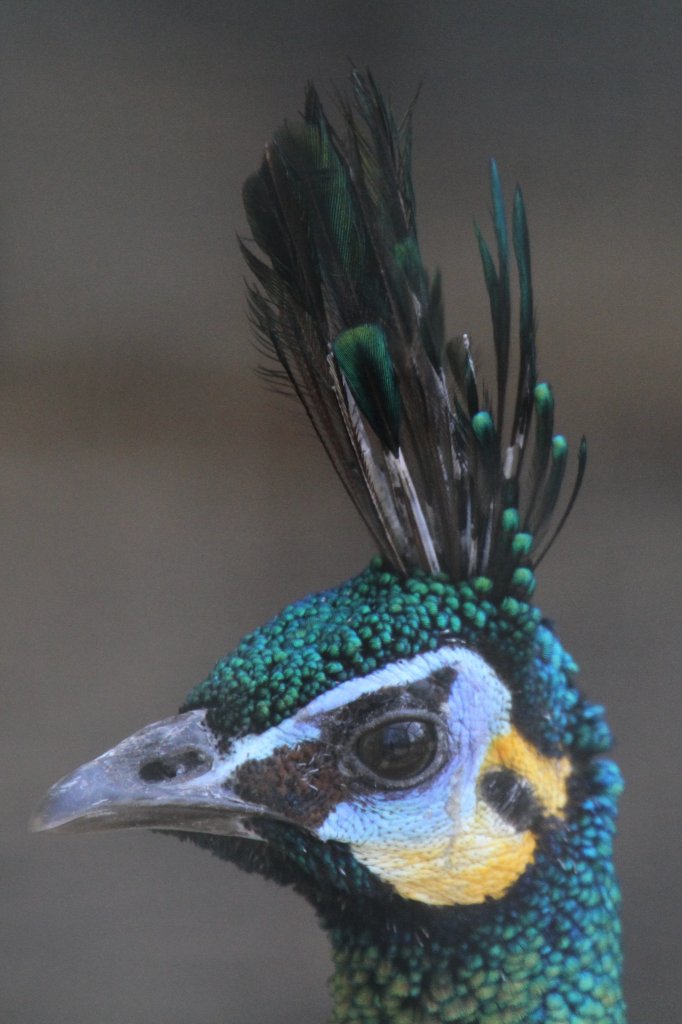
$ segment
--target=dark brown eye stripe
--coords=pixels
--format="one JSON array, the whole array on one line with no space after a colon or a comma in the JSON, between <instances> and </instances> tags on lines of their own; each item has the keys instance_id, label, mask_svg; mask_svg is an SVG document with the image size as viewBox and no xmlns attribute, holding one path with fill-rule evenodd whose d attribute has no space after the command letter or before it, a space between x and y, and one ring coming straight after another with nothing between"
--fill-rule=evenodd
<instances>
[{"instance_id":1,"label":"dark brown eye stripe","mask_svg":"<svg viewBox=\"0 0 682 1024\"><path fill-rule=\"evenodd\" d=\"M319 741L306 741L295 747L281 747L264 759L247 761L237 769L234 781L235 792L243 799L264 805L295 823L315 828L320 825L335 806L349 795L346 781L340 772L336 763L329 755L327 745Z\"/></svg>"}]
</instances>

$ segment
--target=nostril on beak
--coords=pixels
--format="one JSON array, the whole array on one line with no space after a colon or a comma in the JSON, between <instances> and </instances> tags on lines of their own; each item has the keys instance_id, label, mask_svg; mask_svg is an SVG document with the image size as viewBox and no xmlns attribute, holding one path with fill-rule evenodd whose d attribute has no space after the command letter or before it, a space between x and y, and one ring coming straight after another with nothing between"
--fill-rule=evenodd
<instances>
[{"instance_id":1,"label":"nostril on beak","mask_svg":"<svg viewBox=\"0 0 682 1024\"><path fill-rule=\"evenodd\" d=\"M192 749L182 751L152 759L143 764L139 770L139 776L144 782L155 783L175 780L179 778L202 774L209 770L212 762L203 752Z\"/></svg>"}]
</instances>

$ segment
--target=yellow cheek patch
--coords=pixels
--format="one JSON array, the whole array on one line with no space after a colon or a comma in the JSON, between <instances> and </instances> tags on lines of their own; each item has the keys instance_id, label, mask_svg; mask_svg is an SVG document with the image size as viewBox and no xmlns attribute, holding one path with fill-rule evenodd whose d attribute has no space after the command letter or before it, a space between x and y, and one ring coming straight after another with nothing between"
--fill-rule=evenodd
<instances>
[{"instance_id":1,"label":"yellow cheek patch","mask_svg":"<svg viewBox=\"0 0 682 1024\"><path fill-rule=\"evenodd\" d=\"M563 818L567 800L567 790L566 783L571 771L571 765L568 757L553 758L542 755L513 727L508 733L498 736L491 742L482 766L481 774L494 769L509 769L529 782L537 798L545 811L549 815Z\"/></svg>"},{"instance_id":2,"label":"yellow cheek patch","mask_svg":"<svg viewBox=\"0 0 682 1024\"><path fill-rule=\"evenodd\" d=\"M519 833L501 820L490 807L481 801L472 816L456 836L429 842L425 835L424 844L397 845L363 844L352 847L355 856L379 876L390 882L401 896L432 905L464 905L480 903L487 897L500 898L520 876L533 859L536 841L532 832Z\"/></svg>"},{"instance_id":3,"label":"yellow cheek patch","mask_svg":"<svg viewBox=\"0 0 682 1024\"><path fill-rule=\"evenodd\" d=\"M483 902L487 898L500 899L535 859L536 837L530 830L520 832L504 819L487 803L478 797L470 813L461 818L458 811L459 795L456 782L448 804L447 823L448 833L429 831L428 816L424 815L424 835L419 841L384 843L368 841L351 845L355 856L371 870L388 882L404 897L432 905L469 905ZM547 815L563 817L567 800L567 782L571 769L569 758L549 758L540 753L513 728L509 732L497 737L491 742L480 769L478 777L490 771L505 769L512 771L527 781Z\"/></svg>"}]
</instances>

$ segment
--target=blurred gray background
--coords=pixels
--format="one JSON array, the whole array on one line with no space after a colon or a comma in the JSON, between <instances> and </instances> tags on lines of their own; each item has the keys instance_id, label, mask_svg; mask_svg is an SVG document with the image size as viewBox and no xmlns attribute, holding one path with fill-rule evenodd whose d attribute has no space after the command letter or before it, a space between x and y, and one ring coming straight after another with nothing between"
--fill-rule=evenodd
<instances>
[{"instance_id":1,"label":"blurred gray background","mask_svg":"<svg viewBox=\"0 0 682 1024\"><path fill-rule=\"evenodd\" d=\"M486 305L471 220L487 221L487 159L496 155L509 193L520 179L529 208L540 324L541 372L556 383L559 426L575 443L584 430L592 443L586 487L570 523L542 568L539 601L582 666L584 688L609 708L627 781L617 859L623 883L628 990L633 1022L668 1024L678 1018L682 994L679 964L679 509L682 25L678 3L429 2L87 2L4 2L0 9L2 227L0 413L3 494L2 791L0 1019L14 1024L247 1024L272 1021L318 1024L328 1012L326 943L303 901L170 839L137 833L69 838L28 835L25 822L48 784L146 722L172 713L184 694L240 636L298 596L335 584L363 567L371 546L294 405L266 392L255 376L235 233L245 230L239 191L274 126L301 109L304 80L314 78L328 98L352 62L371 68L400 110L423 82L416 118L415 172L425 259L443 268L449 330L487 339Z\"/></svg>"}]
</instances>

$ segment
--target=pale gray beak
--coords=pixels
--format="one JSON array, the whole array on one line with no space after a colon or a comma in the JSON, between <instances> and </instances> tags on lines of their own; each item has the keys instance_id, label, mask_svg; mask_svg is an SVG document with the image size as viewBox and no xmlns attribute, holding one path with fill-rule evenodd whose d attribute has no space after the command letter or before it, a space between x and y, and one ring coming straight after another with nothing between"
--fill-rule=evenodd
<instances>
[{"instance_id":1,"label":"pale gray beak","mask_svg":"<svg viewBox=\"0 0 682 1024\"><path fill-rule=\"evenodd\" d=\"M69 833L101 830L143 828L211 833L221 835L258 838L248 827L248 820L256 816L277 817L265 808L242 800L231 789L231 771L214 735L206 723L206 710L194 710L147 726L92 761L88 762L56 783L47 793L29 825L33 831L52 830Z\"/></svg>"}]
</instances>

